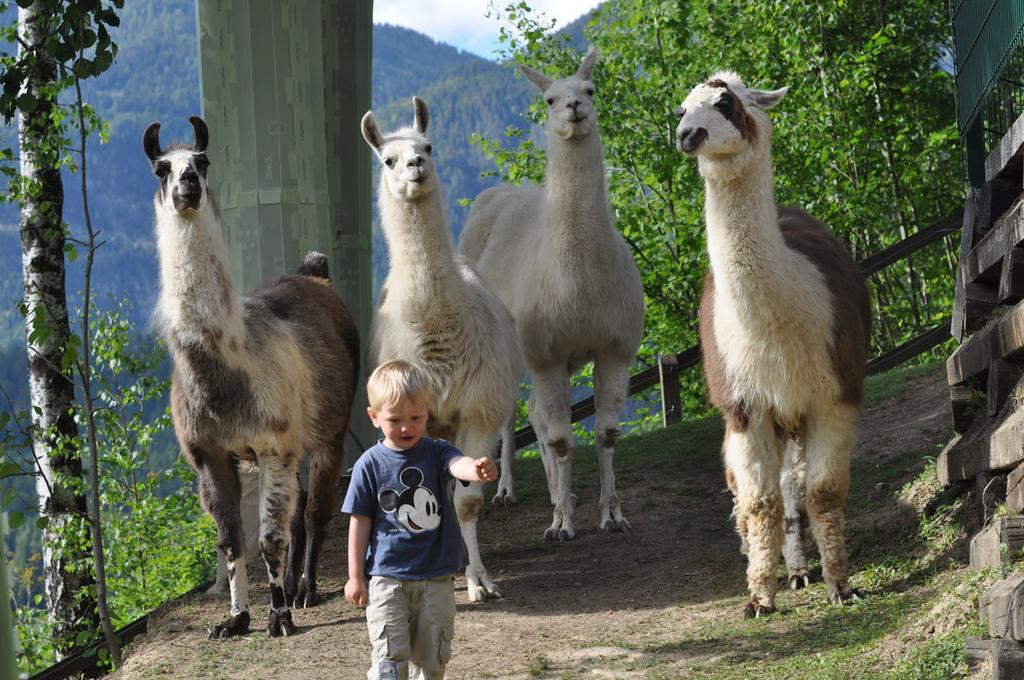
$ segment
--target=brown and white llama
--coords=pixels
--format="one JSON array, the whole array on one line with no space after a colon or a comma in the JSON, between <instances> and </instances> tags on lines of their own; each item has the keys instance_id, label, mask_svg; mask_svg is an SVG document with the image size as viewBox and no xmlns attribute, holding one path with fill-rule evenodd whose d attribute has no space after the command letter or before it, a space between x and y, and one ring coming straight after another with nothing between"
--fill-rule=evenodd
<instances>
[{"instance_id":1,"label":"brown and white llama","mask_svg":"<svg viewBox=\"0 0 1024 680\"><path fill-rule=\"evenodd\" d=\"M862 400L870 321L868 293L859 269L841 242L819 221L797 208L775 206L771 151L772 126L764 110L775 106L788 90L763 91L747 88L735 73L721 72L693 88L678 110L677 149L696 158L705 183L707 236L710 265L701 301L700 336L710 401L723 412L726 430L723 448L727 479L734 494L737 529L747 544L749 601L744 613L753 617L772 612L777 589L776 570L785 534L787 563L793 588L806 584L806 562L802 554L800 508L803 501L819 551L830 602L843 603L857 595L849 585L844 533L844 507L849 485L849 459Z\"/></svg>"},{"instance_id":2,"label":"brown and white llama","mask_svg":"<svg viewBox=\"0 0 1024 680\"><path fill-rule=\"evenodd\" d=\"M429 119L428 107L421 98L413 97L414 125L384 135L371 111L361 120L362 135L381 161L378 201L381 227L388 245L390 267L374 322L371 354L377 362L401 358L422 368L430 380L433 396L428 433L450 439L470 457L492 456L500 432L503 436L502 458L507 461L514 453L510 425L514 412L522 361L512 317L497 296L486 287L478 275L454 252L430 140L426 135ZM468 599L475 602L502 595L488 575L479 553L477 522L484 499L481 484L461 482L455 485L453 500L470 562L466 569Z\"/></svg>"},{"instance_id":3,"label":"brown and white llama","mask_svg":"<svg viewBox=\"0 0 1024 680\"><path fill-rule=\"evenodd\" d=\"M476 198L458 247L460 251L507 306L513 317L533 385L528 414L537 435L554 509L552 523L544 532L545 538L568 541L575 537L572 465L575 447L571 426L570 376L586 363L594 361L595 439L600 471L599 528L621 531L629 528L617 494L613 464L614 446L620 430L620 417L628 392L629 367L643 338L644 300L640 277L627 244L615 226L607 196L604 164L591 76L599 55L595 47L588 53L575 74L556 80L523 65L521 71L542 93L548 106L547 133L547 174L544 186L501 186L488 189ZM503 459L499 493L511 479L511 459Z\"/></svg>"},{"instance_id":4,"label":"brown and white llama","mask_svg":"<svg viewBox=\"0 0 1024 680\"><path fill-rule=\"evenodd\" d=\"M238 465L245 460L259 467L259 543L269 577L271 601L267 631L271 636L290 635L295 629L288 603L301 607L314 605L319 557L327 526L335 511L343 462L343 447L357 375L358 335L350 313L327 282L323 255L309 254L299 270L312 275L286 275L242 298L233 289L216 203L207 186L208 128L202 119L193 116L194 143L160 148L158 122L147 126L142 143L160 185L154 200L161 283L158 318L173 361L171 404L175 432L184 455L197 471L201 501L218 528L218 547L225 554L231 595L230 616L210 630L211 639L245 633L250 623L246 561L239 505ZM308 500L301 513L294 513L300 494L298 464L303 453L312 454ZM301 535L290 536L293 517L295 526L306 528ZM286 549L292 552L286 568Z\"/></svg>"}]
</instances>

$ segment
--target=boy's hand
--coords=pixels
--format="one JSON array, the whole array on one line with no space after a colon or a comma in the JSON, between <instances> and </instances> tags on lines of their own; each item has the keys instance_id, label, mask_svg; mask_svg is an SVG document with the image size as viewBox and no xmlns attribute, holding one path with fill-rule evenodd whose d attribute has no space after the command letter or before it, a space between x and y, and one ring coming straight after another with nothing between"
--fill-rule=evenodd
<instances>
[{"instance_id":1,"label":"boy's hand","mask_svg":"<svg viewBox=\"0 0 1024 680\"><path fill-rule=\"evenodd\" d=\"M361 577L351 577L346 583L344 590L346 600L350 603L360 607L366 607L367 601L367 582L365 578Z\"/></svg>"},{"instance_id":2,"label":"boy's hand","mask_svg":"<svg viewBox=\"0 0 1024 680\"><path fill-rule=\"evenodd\" d=\"M474 464L479 481L484 482L488 482L497 478L497 468L493 460L487 457L482 457L474 460Z\"/></svg>"}]
</instances>

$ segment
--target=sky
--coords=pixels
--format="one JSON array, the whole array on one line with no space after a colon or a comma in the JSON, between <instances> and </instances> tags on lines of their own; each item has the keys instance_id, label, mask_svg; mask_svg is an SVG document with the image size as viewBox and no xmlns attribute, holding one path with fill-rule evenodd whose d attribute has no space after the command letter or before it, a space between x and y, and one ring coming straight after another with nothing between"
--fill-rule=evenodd
<instances>
[{"instance_id":1,"label":"sky","mask_svg":"<svg viewBox=\"0 0 1024 680\"><path fill-rule=\"evenodd\" d=\"M512 0L373 0L373 23L389 23L413 29L440 41L489 59L494 57L493 50L497 42L499 24L494 17L486 17L490 7L504 8ZM599 4L601 0L528 0L529 6L541 12L549 19L555 19L559 28L572 21Z\"/></svg>"}]
</instances>

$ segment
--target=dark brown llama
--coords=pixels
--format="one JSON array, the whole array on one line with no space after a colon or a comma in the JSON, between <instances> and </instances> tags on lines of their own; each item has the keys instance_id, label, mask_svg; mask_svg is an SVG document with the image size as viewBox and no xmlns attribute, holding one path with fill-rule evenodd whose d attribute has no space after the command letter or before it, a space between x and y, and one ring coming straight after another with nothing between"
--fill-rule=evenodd
<instances>
[{"instance_id":1,"label":"dark brown llama","mask_svg":"<svg viewBox=\"0 0 1024 680\"><path fill-rule=\"evenodd\" d=\"M161 282L158 316L173 362L171 405L175 431L183 454L198 472L201 502L217 524L218 546L226 558L231 596L230 616L210 631L211 639L244 633L249 626L246 560L239 507L240 489L237 467L241 461L254 461L259 467L260 511L260 548L266 564L271 590L271 607L267 629L271 636L289 635L295 630L288 604L300 607L314 605L319 557L327 525L335 513L343 461L343 445L358 372L358 336L351 314L329 285L323 255L308 254L298 275L284 276L241 298L234 292L216 204L207 187L208 128L202 119L193 116L194 144L160 148L158 122L147 126L142 143L160 185L154 198ZM312 456L308 497L303 513L293 513L302 493L298 480L298 463L305 452Z\"/></svg>"}]
</instances>

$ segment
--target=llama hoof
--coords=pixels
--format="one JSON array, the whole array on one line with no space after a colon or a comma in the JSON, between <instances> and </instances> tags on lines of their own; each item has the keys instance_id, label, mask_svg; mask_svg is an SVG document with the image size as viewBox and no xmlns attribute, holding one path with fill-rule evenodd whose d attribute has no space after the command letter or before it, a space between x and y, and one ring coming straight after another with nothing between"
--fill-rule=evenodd
<instances>
[{"instance_id":1,"label":"llama hoof","mask_svg":"<svg viewBox=\"0 0 1024 680\"><path fill-rule=\"evenodd\" d=\"M761 603L757 598L753 598L746 606L744 610L744 617L748 619L754 619L763 617L775 613L776 609L770 605Z\"/></svg>"},{"instance_id":2,"label":"llama hoof","mask_svg":"<svg viewBox=\"0 0 1024 680\"><path fill-rule=\"evenodd\" d=\"M237 635L241 635L248 632L250 623L250 615L248 611L243 611L236 615L230 616L221 623L209 628L209 639L213 640L218 639L225 639Z\"/></svg>"},{"instance_id":3,"label":"llama hoof","mask_svg":"<svg viewBox=\"0 0 1024 680\"><path fill-rule=\"evenodd\" d=\"M492 504L497 505L501 504L506 506L506 507L517 504L518 499L512 491L504 489L498 489L492 499Z\"/></svg>"},{"instance_id":4,"label":"llama hoof","mask_svg":"<svg viewBox=\"0 0 1024 680\"><path fill-rule=\"evenodd\" d=\"M550 527L544 531L544 540L558 540L559 538L560 528L556 527Z\"/></svg>"},{"instance_id":5,"label":"llama hoof","mask_svg":"<svg viewBox=\"0 0 1024 680\"><path fill-rule=\"evenodd\" d=\"M296 629L293 623L290 610L286 610L279 612L271 610L268 620L267 632L270 637L276 637L289 636L295 633Z\"/></svg>"},{"instance_id":6,"label":"llama hoof","mask_svg":"<svg viewBox=\"0 0 1024 680\"><path fill-rule=\"evenodd\" d=\"M561 542L567 542L573 539L575 535L573 531L569 529L564 528L559 531L558 537Z\"/></svg>"},{"instance_id":7,"label":"llama hoof","mask_svg":"<svg viewBox=\"0 0 1024 680\"><path fill-rule=\"evenodd\" d=\"M503 598L503 594L494 583L477 585L471 584L467 584L467 597L470 602L484 602L488 600L497 600Z\"/></svg>"},{"instance_id":8,"label":"llama hoof","mask_svg":"<svg viewBox=\"0 0 1024 680\"><path fill-rule=\"evenodd\" d=\"M316 590L315 586L311 588L307 586L306 581L301 581L295 594L292 598L285 598L292 603L292 607L300 609L314 607L321 603L322 599Z\"/></svg>"},{"instance_id":9,"label":"llama hoof","mask_svg":"<svg viewBox=\"0 0 1024 680\"><path fill-rule=\"evenodd\" d=\"M799 570L789 576L789 586L791 590L799 590L808 587L810 583L810 578L805 570Z\"/></svg>"},{"instance_id":10,"label":"llama hoof","mask_svg":"<svg viewBox=\"0 0 1024 680\"><path fill-rule=\"evenodd\" d=\"M861 593L857 590L852 588L844 584L838 587L835 591L829 594L829 602L832 604L850 604L861 599Z\"/></svg>"},{"instance_id":11,"label":"llama hoof","mask_svg":"<svg viewBox=\"0 0 1024 680\"><path fill-rule=\"evenodd\" d=\"M603 531L625 532L631 528L630 522L623 517L615 518L607 517L599 525L599 529Z\"/></svg>"}]
</instances>

